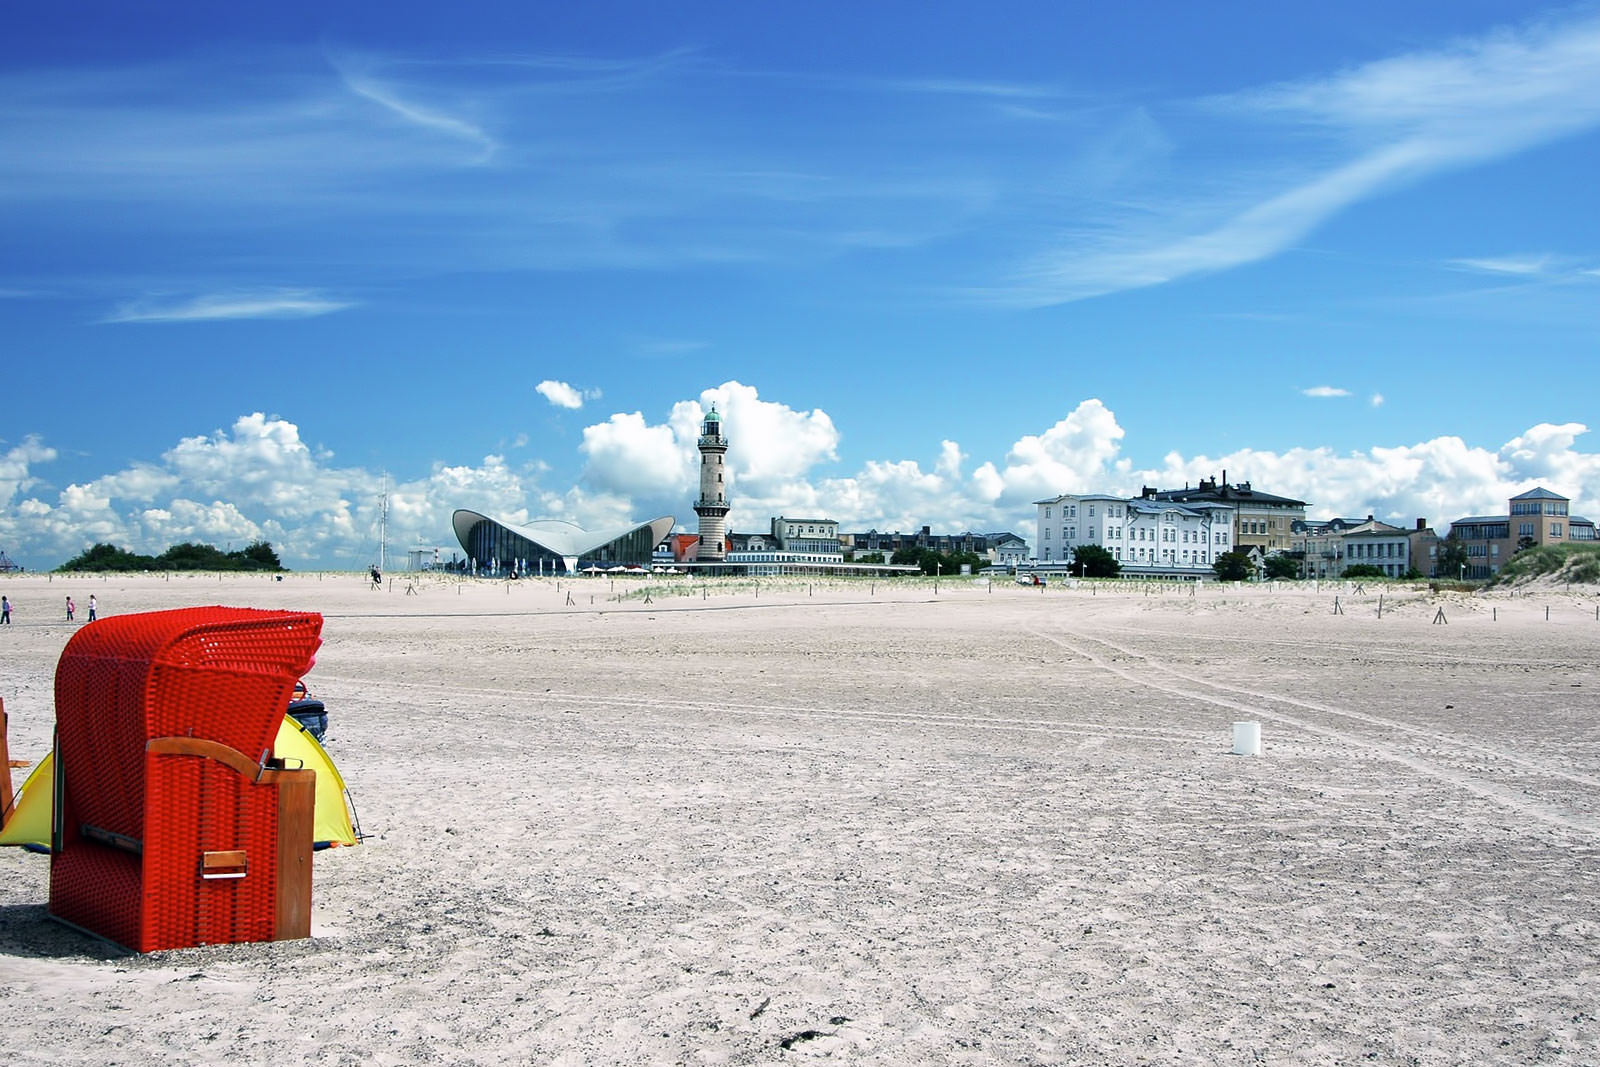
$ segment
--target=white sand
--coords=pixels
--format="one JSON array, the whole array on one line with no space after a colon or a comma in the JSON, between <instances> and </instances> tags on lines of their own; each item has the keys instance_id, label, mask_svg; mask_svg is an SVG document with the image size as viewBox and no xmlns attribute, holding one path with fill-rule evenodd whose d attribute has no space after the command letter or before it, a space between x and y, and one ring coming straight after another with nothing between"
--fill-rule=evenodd
<instances>
[{"instance_id":1,"label":"white sand","mask_svg":"<svg viewBox=\"0 0 1600 1067\"><path fill-rule=\"evenodd\" d=\"M1600 622L1594 590L1435 597L1377 589L1034 590L953 580L896 584L679 584L690 593L616 602L610 580L405 585L373 593L358 576L58 579L0 579L18 612L0 635L0 692L11 715L13 756L36 759L49 744L54 664L71 632L59 605L98 592L103 614L210 603L319 610L328 617L312 687L330 708L330 750L354 791L368 844L317 856L314 939L128 956L46 920L47 858L0 849L0 1063L755 1064L818 1058L879 1064L1600 1063ZM1262 722L1264 757L1229 755L1234 720Z\"/></svg>"}]
</instances>

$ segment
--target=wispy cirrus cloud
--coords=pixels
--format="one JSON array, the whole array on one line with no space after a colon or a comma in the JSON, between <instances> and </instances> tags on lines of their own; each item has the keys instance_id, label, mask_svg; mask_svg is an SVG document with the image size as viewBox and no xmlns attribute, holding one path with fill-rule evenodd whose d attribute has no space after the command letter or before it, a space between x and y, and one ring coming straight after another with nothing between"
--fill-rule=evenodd
<instances>
[{"instance_id":1,"label":"wispy cirrus cloud","mask_svg":"<svg viewBox=\"0 0 1600 1067\"><path fill-rule=\"evenodd\" d=\"M101 321L108 323L168 323L250 319L305 318L334 313L354 306L354 302L331 298L310 290L283 289L265 292L213 294L197 296L181 300L148 299L123 303Z\"/></svg>"},{"instance_id":2,"label":"wispy cirrus cloud","mask_svg":"<svg viewBox=\"0 0 1600 1067\"><path fill-rule=\"evenodd\" d=\"M675 356L703 350L709 347L707 342L688 339L642 339L637 342L637 349L640 355L652 357Z\"/></svg>"},{"instance_id":3,"label":"wispy cirrus cloud","mask_svg":"<svg viewBox=\"0 0 1600 1067\"><path fill-rule=\"evenodd\" d=\"M1563 21L1550 20L1366 64L1326 77L1270 86L1202 102L1204 109L1226 122L1283 125L1285 162L1278 168L1256 166L1265 180L1240 174L1220 183L1244 188L1210 205L1176 204L1153 223L1076 242L1072 251L1043 256L1018 275L1011 290L990 290L989 299L1033 306L1056 304L1237 267L1280 254L1333 216L1370 197L1448 171L1502 158L1600 124L1600 18L1590 16ZM1293 153L1304 158L1307 138L1321 140L1322 166L1308 172L1295 166ZM1195 225L1193 218L1210 214L1217 221Z\"/></svg>"},{"instance_id":4,"label":"wispy cirrus cloud","mask_svg":"<svg viewBox=\"0 0 1600 1067\"><path fill-rule=\"evenodd\" d=\"M409 123L429 131L443 134L475 146L479 153L471 160L475 163L486 163L494 156L500 146L478 125L446 113L442 110L405 99L397 88L372 77L347 71L340 71L341 76L346 87L353 93L376 104Z\"/></svg>"},{"instance_id":5,"label":"wispy cirrus cloud","mask_svg":"<svg viewBox=\"0 0 1600 1067\"><path fill-rule=\"evenodd\" d=\"M1452 268L1484 273L1523 276L1530 276L1542 274L1552 262L1552 257L1547 254L1536 256L1515 256L1453 259L1447 262Z\"/></svg>"},{"instance_id":6,"label":"wispy cirrus cloud","mask_svg":"<svg viewBox=\"0 0 1600 1067\"><path fill-rule=\"evenodd\" d=\"M1600 270L1591 266L1593 261L1573 256L1544 253L1459 258L1446 261L1446 266L1451 270L1499 278L1512 285L1530 284L1559 286L1574 283L1588 283L1589 278L1600 277Z\"/></svg>"}]
</instances>

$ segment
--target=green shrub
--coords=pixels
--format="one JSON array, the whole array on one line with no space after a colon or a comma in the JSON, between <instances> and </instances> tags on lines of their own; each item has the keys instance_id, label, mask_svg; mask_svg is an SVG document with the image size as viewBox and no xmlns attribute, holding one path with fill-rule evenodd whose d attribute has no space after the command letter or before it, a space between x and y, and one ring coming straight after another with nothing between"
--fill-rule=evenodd
<instances>
[{"instance_id":1,"label":"green shrub","mask_svg":"<svg viewBox=\"0 0 1600 1067\"><path fill-rule=\"evenodd\" d=\"M184 543L172 546L158 556L139 555L105 543L99 543L57 568L57 572L218 571L281 571L285 569L269 542L256 541L242 549L224 553L213 546L194 543Z\"/></svg>"}]
</instances>

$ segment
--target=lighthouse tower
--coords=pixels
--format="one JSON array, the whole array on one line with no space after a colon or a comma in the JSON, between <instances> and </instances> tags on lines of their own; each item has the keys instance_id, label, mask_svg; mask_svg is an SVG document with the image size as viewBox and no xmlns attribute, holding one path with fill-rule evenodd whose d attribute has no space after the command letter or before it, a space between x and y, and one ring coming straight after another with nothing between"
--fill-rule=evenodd
<instances>
[{"instance_id":1,"label":"lighthouse tower","mask_svg":"<svg viewBox=\"0 0 1600 1067\"><path fill-rule=\"evenodd\" d=\"M698 561L721 562L725 557L726 535L726 516L729 510L726 493L724 457L728 447L728 439L722 435L721 419L714 406L703 420L698 446L701 455L700 474L700 495L693 508L699 517L699 532Z\"/></svg>"}]
</instances>

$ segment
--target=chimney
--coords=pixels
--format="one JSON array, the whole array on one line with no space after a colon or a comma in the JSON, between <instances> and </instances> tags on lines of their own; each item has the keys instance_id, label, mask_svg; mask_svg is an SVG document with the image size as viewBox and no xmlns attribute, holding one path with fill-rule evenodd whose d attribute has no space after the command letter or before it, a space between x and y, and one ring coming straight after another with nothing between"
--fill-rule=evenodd
<instances>
[{"instance_id":1,"label":"chimney","mask_svg":"<svg viewBox=\"0 0 1600 1067\"><path fill-rule=\"evenodd\" d=\"M1416 521L1416 531L1423 531L1427 529L1427 521L1425 517L1419 517Z\"/></svg>"}]
</instances>

